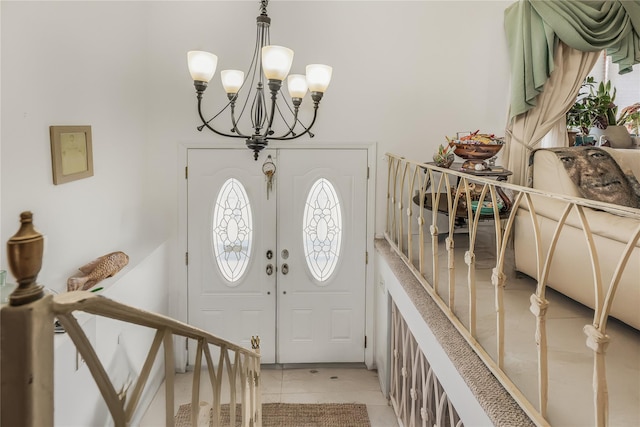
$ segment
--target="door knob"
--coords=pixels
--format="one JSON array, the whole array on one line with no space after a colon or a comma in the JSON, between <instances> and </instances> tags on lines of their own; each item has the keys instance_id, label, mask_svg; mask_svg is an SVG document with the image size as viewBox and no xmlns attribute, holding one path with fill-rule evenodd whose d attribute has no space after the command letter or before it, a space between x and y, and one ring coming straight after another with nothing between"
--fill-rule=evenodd
<instances>
[{"instance_id":1,"label":"door knob","mask_svg":"<svg viewBox=\"0 0 640 427\"><path fill-rule=\"evenodd\" d=\"M269 276L273 274L273 266L272 264L268 264L266 267L266 274Z\"/></svg>"},{"instance_id":2,"label":"door knob","mask_svg":"<svg viewBox=\"0 0 640 427\"><path fill-rule=\"evenodd\" d=\"M287 263L283 263L281 267L282 274L284 275L288 274L289 268Z\"/></svg>"},{"instance_id":3,"label":"door knob","mask_svg":"<svg viewBox=\"0 0 640 427\"><path fill-rule=\"evenodd\" d=\"M273 256L273 251L271 250L267 250L266 254L266 258L269 260L271 260Z\"/></svg>"}]
</instances>

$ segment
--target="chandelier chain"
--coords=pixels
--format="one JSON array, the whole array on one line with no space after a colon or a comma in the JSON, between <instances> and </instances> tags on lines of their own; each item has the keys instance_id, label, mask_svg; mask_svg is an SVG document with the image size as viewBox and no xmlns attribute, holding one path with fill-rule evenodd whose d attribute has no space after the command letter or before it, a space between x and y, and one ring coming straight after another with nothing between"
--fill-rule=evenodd
<instances>
[{"instance_id":1,"label":"chandelier chain","mask_svg":"<svg viewBox=\"0 0 640 427\"><path fill-rule=\"evenodd\" d=\"M267 14L267 12L268 0L261 0L261 5L260 7L261 11L261 15L266 16Z\"/></svg>"}]
</instances>

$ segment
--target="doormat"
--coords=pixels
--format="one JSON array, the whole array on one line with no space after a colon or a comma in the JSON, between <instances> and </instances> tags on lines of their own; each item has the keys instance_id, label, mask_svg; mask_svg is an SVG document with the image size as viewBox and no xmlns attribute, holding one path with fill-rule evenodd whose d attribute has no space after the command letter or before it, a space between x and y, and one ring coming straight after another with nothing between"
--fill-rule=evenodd
<instances>
[{"instance_id":1,"label":"doormat","mask_svg":"<svg viewBox=\"0 0 640 427\"><path fill-rule=\"evenodd\" d=\"M323 404L264 403L262 407L262 427L371 427L365 404L337 403ZM191 427L191 404L185 404L180 406L174 422L176 427ZM229 404L221 405L221 427L229 427ZM241 426L240 416L241 412L240 405L237 405L236 416L236 426ZM213 426L212 413L211 409L209 426Z\"/></svg>"}]
</instances>

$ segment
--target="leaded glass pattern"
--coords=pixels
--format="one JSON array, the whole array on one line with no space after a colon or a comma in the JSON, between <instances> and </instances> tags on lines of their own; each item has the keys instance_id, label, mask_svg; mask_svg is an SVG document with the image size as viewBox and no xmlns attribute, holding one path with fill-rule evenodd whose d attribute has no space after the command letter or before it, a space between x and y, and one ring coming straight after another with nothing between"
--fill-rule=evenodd
<instances>
[{"instance_id":1,"label":"leaded glass pattern","mask_svg":"<svg viewBox=\"0 0 640 427\"><path fill-rule=\"evenodd\" d=\"M342 215L340 203L334 186L325 178L321 178L314 183L306 199L303 217L303 243L306 262L313 277L320 282L328 280L336 268L340 253L342 236Z\"/></svg>"},{"instance_id":2,"label":"leaded glass pattern","mask_svg":"<svg viewBox=\"0 0 640 427\"><path fill-rule=\"evenodd\" d=\"M241 182L231 177L222 186L215 202L213 216L213 238L215 258L218 266L224 278L232 283L237 282L242 277L248 266L251 252L252 238L252 216L250 203L244 187Z\"/></svg>"}]
</instances>

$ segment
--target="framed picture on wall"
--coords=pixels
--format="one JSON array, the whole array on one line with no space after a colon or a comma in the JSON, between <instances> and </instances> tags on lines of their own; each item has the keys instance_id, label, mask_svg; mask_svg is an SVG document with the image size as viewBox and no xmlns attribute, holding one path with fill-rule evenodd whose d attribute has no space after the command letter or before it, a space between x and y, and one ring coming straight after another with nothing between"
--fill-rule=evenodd
<instances>
[{"instance_id":1,"label":"framed picture on wall","mask_svg":"<svg viewBox=\"0 0 640 427\"><path fill-rule=\"evenodd\" d=\"M53 181L55 185L61 184L93 176L93 167L91 126L50 126L50 135L52 162Z\"/></svg>"}]
</instances>

